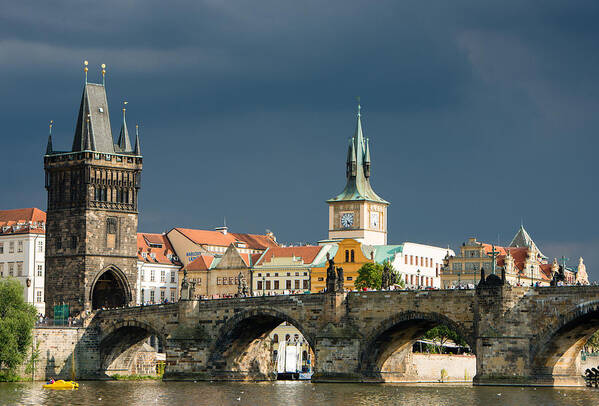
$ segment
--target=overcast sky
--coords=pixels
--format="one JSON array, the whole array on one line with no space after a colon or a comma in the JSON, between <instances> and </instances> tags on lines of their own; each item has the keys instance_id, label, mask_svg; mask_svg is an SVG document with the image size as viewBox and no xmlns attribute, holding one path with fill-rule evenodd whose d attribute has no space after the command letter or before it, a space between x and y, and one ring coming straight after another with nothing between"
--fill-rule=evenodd
<instances>
[{"instance_id":1,"label":"overcast sky","mask_svg":"<svg viewBox=\"0 0 599 406\"><path fill-rule=\"evenodd\" d=\"M120 103L127 99L129 131L140 122L144 171L140 205L140 231L159 232L175 227L214 228L226 221L231 231L259 233L271 228L281 242L313 242L327 237L327 200L344 188L346 145L355 128L356 96L361 96L365 136L371 140L373 190L392 204L389 208L389 242L449 244L455 249L470 236L507 245L522 221L545 255L570 257L572 266L583 255L592 279L599 278L597 158L599 126L599 4L595 1L496 1L494 6L478 1L280 1L55 1L49 2L0 0L0 109L2 148L0 167L0 208L47 207L43 185L43 160L49 120L54 119L54 148L67 150L71 146L83 82L82 61L90 60L89 81L100 81L100 63L108 64L106 80L115 138L120 128Z\"/></svg>"}]
</instances>

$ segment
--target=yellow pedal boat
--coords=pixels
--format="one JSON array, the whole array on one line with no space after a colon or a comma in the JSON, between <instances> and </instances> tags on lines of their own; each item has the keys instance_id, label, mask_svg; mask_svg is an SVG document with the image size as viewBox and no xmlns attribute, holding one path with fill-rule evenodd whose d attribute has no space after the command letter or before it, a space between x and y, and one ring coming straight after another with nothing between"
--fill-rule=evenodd
<instances>
[{"instance_id":1,"label":"yellow pedal boat","mask_svg":"<svg viewBox=\"0 0 599 406\"><path fill-rule=\"evenodd\" d=\"M80 385L76 382L70 381L58 380L53 383L43 385L43 388L48 389L56 389L60 390L73 389L78 389Z\"/></svg>"}]
</instances>

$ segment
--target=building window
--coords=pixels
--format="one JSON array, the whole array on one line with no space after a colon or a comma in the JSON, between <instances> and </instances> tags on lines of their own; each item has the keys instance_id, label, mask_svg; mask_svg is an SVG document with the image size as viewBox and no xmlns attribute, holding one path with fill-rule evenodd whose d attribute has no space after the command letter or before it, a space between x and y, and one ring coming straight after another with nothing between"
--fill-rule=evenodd
<instances>
[{"instance_id":1,"label":"building window","mask_svg":"<svg viewBox=\"0 0 599 406\"><path fill-rule=\"evenodd\" d=\"M413 265L413 255L410 255L410 265Z\"/></svg>"},{"instance_id":2,"label":"building window","mask_svg":"<svg viewBox=\"0 0 599 406\"><path fill-rule=\"evenodd\" d=\"M43 276L43 265L38 264L37 267L37 276L39 277Z\"/></svg>"},{"instance_id":3,"label":"building window","mask_svg":"<svg viewBox=\"0 0 599 406\"><path fill-rule=\"evenodd\" d=\"M155 280L155 270L151 270L150 275L150 282L154 282Z\"/></svg>"},{"instance_id":4,"label":"building window","mask_svg":"<svg viewBox=\"0 0 599 406\"><path fill-rule=\"evenodd\" d=\"M304 281L303 279L303 288L304 290L308 290L309 288L309 280L305 279Z\"/></svg>"},{"instance_id":5,"label":"building window","mask_svg":"<svg viewBox=\"0 0 599 406\"><path fill-rule=\"evenodd\" d=\"M164 283L165 281L166 283L166 274L164 270L162 272L161 270L160 282Z\"/></svg>"},{"instance_id":6,"label":"building window","mask_svg":"<svg viewBox=\"0 0 599 406\"><path fill-rule=\"evenodd\" d=\"M171 283L175 283L175 271L171 271L170 276L170 281Z\"/></svg>"},{"instance_id":7,"label":"building window","mask_svg":"<svg viewBox=\"0 0 599 406\"><path fill-rule=\"evenodd\" d=\"M349 250L345 250L345 260L346 264L348 262L350 262L349 259Z\"/></svg>"},{"instance_id":8,"label":"building window","mask_svg":"<svg viewBox=\"0 0 599 406\"><path fill-rule=\"evenodd\" d=\"M318 281L320 282L325 280L324 279L323 277L318 277Z\"/></svg>"},{"instance_id":9,"label":"building window","mask_svg":"<svg viewBox=\"0 0 599 406\"><path fill-rule=\"evenodd\" d=\"M23 243L22 241L18 241L17 248L17 252L22 253L23 251Z\"/></svg>"},{"instance_id":10,"label":"building window","mask_svg":"<svg viewBox=\"0 0 599 406\"><path fill-rule=\"evenodd\" d=\"M355 262L355 256L353 248L351 251L351 262Z\"/></svg>"},{"instance_id":11,"label":"building window","mask_svg":"<svg viewBox=\"0 0 599 406\"><path fill-rule=\"evenodd\" d=\"M270 290L271 288L271 281L266 281L266 290Z\"/></svg>"},{"instance_id":12,"label":"building window","mask_svg":"<svg viewBox=\"0 0 599 406\"><path fill-rule=\"evenodd\" d=\"M176 300L176 291L175 289L171 289L170 292L170 301L174 303Z\"/></svg>"},{"instance_id":13,"label":"building window","mask_svg":"<svg viewBox=\"0 0 599 406\"><path fill-rule=\"evenodd\" d=\"M291 280L286 280L286 289L289 290L291 289Z\"/></svg>"},{"instance_id":14,"label":"building window","mask_svg":"<svg viewBox=\"0 0 599 406\"><path fill-rule=\"evenodd\" d=\"M287 343L290 339L290 334L286 334L285 339L285 340Z\"/></svg>"},{"instance_id":15,"label":"building window","mask_svg":"<svg viewBox=\"0 0 599 406\"><path fill-rule=\"evenodd\" d=\"M280 285L279 280L275 280L274 283L274 289L276 290L280 289Z\"/></svg>"},{"instance_id":16,"label":"building window","mask_svg":"<svg viewBox=\"0 0 599 406\"><path fill-rule=\"evenodd\" d=\"M23 276L23 262L17 262L17 276Z\"/></svg>"},{"instance_id":17,"label":"building window","mask_svg":"<svg viewBox=\"0 0 599 406\"><path fill-rule=\"evenodd\" d=\"M4 263L0 263L0 277L4 277Z\"/></svg>"},{"instance_id":18,"label":"building window","mask_svg":"<svg viewBox=\"0 0 599 406\"><path fill-rule=\"evenodd\" d=\"M8 272L10 277L13 277L14 275L14 263L8 263Z\"/></svg>"},{"instance_id":19,"label":"building window","mask_svg":"<svg viewBox=\"0 0 599 406\"><path fill-rule=\"evenodd\" d=\"M221 285L221 278L219 277L217 277L217 285Z\"/></svg>"},{"instance_id":20,"label":"building window","mask_svg":"<svg viewBox=\"0 0 599 406\"><path fill-rule=\"evenodd\" d=\"M222 279L222 283L223 285L227 285L227 281L228 281L226 277L223 277Z\"/></svg>"},{"instance_id":21,"label":"building window","mask_svg":"<svg viewBox=\"0 0 599 406\"><path fill-rule=\"evenodd\" d=\"M144 299L145 294L145 289L141 289L140 299L140 303L142 303L143 305L145 298Z\"/></svg>"},{"instance_id":22,"label":"building window","mask_svg":"<svg viewBox=\"0 0 599 406\"><path fill-rule=\"evenodd\" d=\"M263 288L263 286L262 281L257 281L257 290L262 290Z\"/></svg>"},{"instance_id":23,"label":"building window","mask_svg":"<svg viewBox=\"0 0 599 406\"><path fill-rule=\"evenodd\" d=\"M308 276L308 272L304 272L303 274L304 276Z\"/></svg>"},{"instance_id":24,"label":"building window","mask_svg":"<svg viewBox=\"0 0 599 406\"><path fill-rule=\"evenodd\" d=\"M43 241L38 241L37 248L37 252L39 253L43 253L44 251L44 245Z\"/></svg>"},{"instance_id":25,"label":"building window","mask_svg":"<svg viewBox=\"0 0 599 406\"><path fill-rule=\"evenodd\" d=\"M277 273L275 273L274 276L277 277L280 275Z\"/></svg>"},{"instance_id":26,"label":"building window","mask_svg":"<svg viewBox=\"0 0 599 406\"><path fill-rule=\"evenodd\" d=\"M0 254L3 254L4 252L4 243L0 242Z\"/></svg>"},{"instance_id":27,"label":"building window","mask_svg":"<svg viewBox=\"0 0 599 406\"><path fill-rule=\"evenodd\" d=\"M36 299L37 303L41 303L42 301L42 291L38 290L36 293Z\"/></svg>"},{"instance_id":28,"label":"building window","mask_svg":"<svg viewBox=\"0 0 599 406\"><path fill-rule=\"evenodd\" d=\"M278 335L279 334L274 334L273 337L272 341L274 342L272 343L278 343L279 340Z\"/></svg>"},{"instance_id":29,"label":"building window","mask_svg":"<svg viewBox=\"0 0 599 406\"><path fill-rule=\"evenodd\" d=\"M166 293L164 289L161 289L160 294L160 299L162 303L164 301L166 297Z\"/></svg>"},{"instance_id":30,"label":"building window","mask_svg":"<svg viewBox=\"0 0 599 406\"><path fill-rule=\"evenodd\" d=\"M347 281L352 281L353 279L353 277L349 276L347 277Z\"/></svg>"},{"instance_id":31,"label":"building window","mask_svg":"<svg viewBox=\"0 0 599 406\"><path fill-rule=\"evenodd\" d=\"M294 282L294 289L300 289L300 280L297 280L297 278Z\"/></svg>"},{"instance_id":32,"label":"building window","mask_svg":"<svg viewBox=\"0 0 599 406\"><path fill-rule=\"evenodd\" d=\"M77 247L77 237L75 236L71 236L71 249L76 249Z\"/></svg>"},{"instance_id":33,"label":"building window","mask_svg":"<svg viewBox=\"0 0 599 406\"><path fill-rule=\"evenodd\" d=\"M14 253L14 242L10 241L12 242L9 242L9 253Z\"/></svg>"},{"instance_id":34,"label":"building window","mask_svg":"<svg viewBox=\"0 0 599 406\"><path fill-rule=\"evenodd\" d=\"M155 294L154 290L150 290L150 303L153 304L154 304L155 298Z\"/></svg>"},{"instance_id":35,"label":"building window","mask_svg":"<svg viewBox=\"0 0 599 406\"><path fill-rule=\"evenodd\" d=\"M291 276L291 273L289 272L287 272L286 276Z\"/></svg>"},{"instance_id":36,"label":"building window","mask_svg":"<svg viewBox=\"0 0 599 406\"><path fill-rule=\"evenodd\" d=\"M117 232L117 218L113 217L109 217L107 220L107 247L110 248L116 248Z\"/></svg>"},{"instance_id":37,"label":"building window","mask_svg":"<svg viewBox=\"0 0 599 406\"><path fill-rule=\"evenodd\" d=\"M140 272L140 279L141 281L145 281L145 274L143 269L141 269Z\"/></svg>"}]
</instances>

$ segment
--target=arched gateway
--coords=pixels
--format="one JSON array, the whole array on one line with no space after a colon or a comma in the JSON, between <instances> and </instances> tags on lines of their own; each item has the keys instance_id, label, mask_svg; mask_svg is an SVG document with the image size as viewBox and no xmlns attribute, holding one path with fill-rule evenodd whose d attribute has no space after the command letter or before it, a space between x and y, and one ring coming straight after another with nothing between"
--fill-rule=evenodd
<instances>
[{"instance_id":1,"label":"arched gateway","mask_svg":"<svg viewBox=\"0 0 599 406\"><path fill-rule=\"evenodd\" d=\"M131 301L131 290L125 274L117 266L110 266L100 272L94 282L90 291L90 300L92 304L92 309L109 308L123 307Z\"/></svg>"}]
</instances>

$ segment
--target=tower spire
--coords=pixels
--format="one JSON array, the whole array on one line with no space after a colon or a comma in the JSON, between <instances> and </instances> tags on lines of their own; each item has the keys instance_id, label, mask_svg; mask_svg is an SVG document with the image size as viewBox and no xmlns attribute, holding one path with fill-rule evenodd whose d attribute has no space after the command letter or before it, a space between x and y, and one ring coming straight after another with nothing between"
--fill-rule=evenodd
<instances>
[{"instance_id":1,"label":"tower spire","mask_svg":"<svg viewBox=\"0 0 599 406\"><path fill-rule=\"evenodd\" d=\"M136 140L135 144L134 153L136 156L140 156L141 155L140 146L139 134L138 130L139 126L140 125L136 124Z\"/></svg>"},{"instance_id":2,"label":"tower spire","mask_svg":"<svg viewBox=\"0 0 599 406\"><path fill-rule=\"evenodd\" d=\"M126 105L129 103L126 101L124 101L122 110L123 114L123 120L121 129L117 144L121 152L131 152L132 148L130 140L126 123Z\"/></svg>"},{"instance_id":3,"label":"tower spire","mask_svg":"<svg viewBox=\"0 0 599 406\"><path fill-rule=\"evenodd\" d=\"M102 63L101 65L102 71L101 70L102 76L102 85L105 86L105 80L106 68L106 64Z\"/></svg>"},{"instance_id":4,"label":"tower spire","mask_svg":"<svg viewBox=\"0 0 599 406\"><path fill-rule=\"evenodd\" d=\"M90 151L94 150L91 139L90 124L90 116L88 113L86 120L86 130L85 135L84 146L83 150L86 151Z\"/></svg>"},{"instance_id":5,"label":"tower spire","mask_svg":"<svg viewBox=\"0 0 599 406\"><path fill-rule=\"evenodd\" d=\"M50 120L49 127L49 132L47 146L46 151L46 155L52 154L53 150L52 141L52 134L53 120Z\"/></svg>"}]
</instances>

